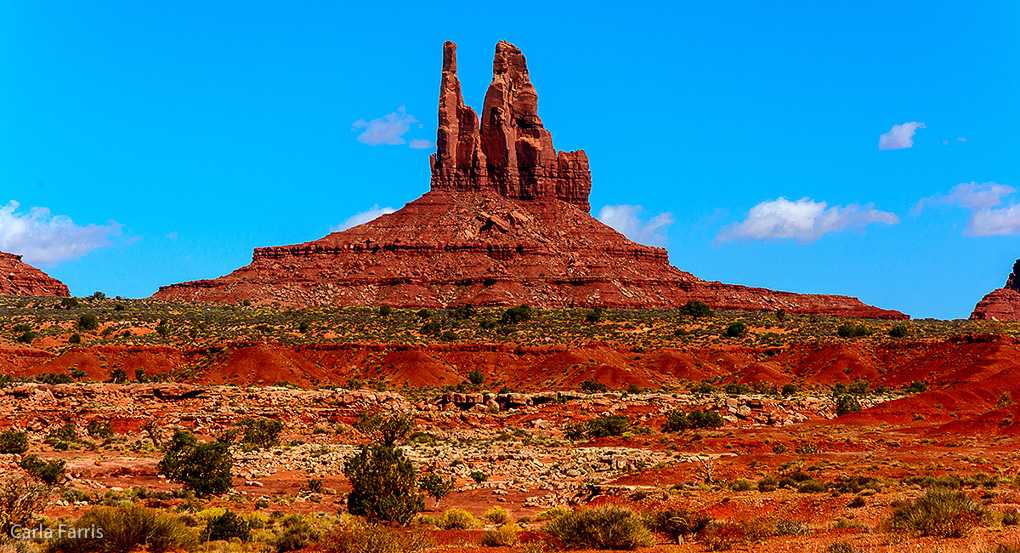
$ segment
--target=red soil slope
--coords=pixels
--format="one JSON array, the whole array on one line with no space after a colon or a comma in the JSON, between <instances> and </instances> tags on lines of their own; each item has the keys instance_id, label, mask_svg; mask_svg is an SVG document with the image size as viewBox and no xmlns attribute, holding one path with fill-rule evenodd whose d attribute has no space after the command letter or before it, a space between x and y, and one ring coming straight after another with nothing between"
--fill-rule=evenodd
<instances>
[{"instance_id":1,"label":"red soil slope","mask_svg":"<svg viewBox=\"0 0 1020 553\"><path fill-rule=\"evenodd\" d=\"M151 377L173 371L178 377L197 384L233 383L238 385L288 383L308 387L319 385L346 385L352 380L360 382L386 382L389 387L451 385L466 381L471 370L481 371L490 390L506 386L519 391L570 390L589 378L619 390L632 384L643 387L680 384L685 381L725 376L727 380L749 383L764 381L779 385L791 382L810 387L866 379L874 386L898 388L915 381L926 381L930 391L889 402L835 419L840 425L857 422L909 424L921 413L926 429L936 423L990 433L1015 433L1011 420L1015 418L1012 398L1020 399L1020 380L1016 376L1020 345L1017 339L999 336L980 336L933 342L893 344L799 344L780 349L722 348L686 349L664 348L651 352L637 352L597 343L585 346L520 347L490 344L416 346L373 344L334 344L291 346L269 342L245 342L198 350L127 347L79 348L55 355L35 350L0 350L0 373L25 375L81 369L93 380L105 380L114 368L124 368L130 377L141 367Z\"/></svg>"}]
</instances>

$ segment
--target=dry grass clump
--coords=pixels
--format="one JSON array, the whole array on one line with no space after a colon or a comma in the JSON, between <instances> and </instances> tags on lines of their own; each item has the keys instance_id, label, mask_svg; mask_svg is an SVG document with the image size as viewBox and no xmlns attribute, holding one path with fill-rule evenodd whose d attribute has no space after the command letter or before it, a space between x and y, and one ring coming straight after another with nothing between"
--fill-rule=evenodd
<instances>
[{"instance_id":1,"label":"dry grass clump","mask_svg":"<svg viewBox=\"0 0 1020 553\"><path fill-rule=\"evenodd\" d=\"M958 538L968 536L988 513L974 499L964 493L943 488L935 488L929 490L923 495L896 508L884 525L889 532L944 538Z\"/></svg>"},{"instance_id":2,"label":"dry grass clump","mask_svg":"<svg viewBox=\"0 0 1020 553\"><path fill-rule=\"evenodd\" d=\"M345 520L328 531L323 538L320 549L324 553L411 553L432 547L432 544L424 532L412 530L402 531L387 526L375 524L352 518Z\"/></svg>"},{"instance_id":3,"label":"dry grass clump","mask_svg":"<svg viewBox=\"0 0 1020 553\"><path fill-rule=\"evenodd\" d=\"M630 550L654 545L654 540L641 518L629 510L613 505L606 505L592 508L576 510L558 517L545 525L544 530L558 539L569 549L597 549Z\"/></svg>"},{"instance_id":4,"label":"dry grass clump","mask_svg":"<svg viewBox=\"0 0 1020 553\"><path fill-rule=\"evenodd\" d=\"M126 553L144 547L149 553L161 553L173 550L190 549L197 543L197 537L178 517L155 510L133 505L122 507L102 507L87 512L77 519L67 531L47 543L48 550L66 553ZM97 533L95 529L102 529L102 533Z\"/></svg>"}]
</instances>

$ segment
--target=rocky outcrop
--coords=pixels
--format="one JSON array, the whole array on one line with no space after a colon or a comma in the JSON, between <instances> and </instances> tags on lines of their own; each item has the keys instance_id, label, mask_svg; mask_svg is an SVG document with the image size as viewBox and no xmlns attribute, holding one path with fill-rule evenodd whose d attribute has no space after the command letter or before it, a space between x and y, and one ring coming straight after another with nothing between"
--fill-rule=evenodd
<instances>
[{"instance_id":1,"label":"rocky outcrop","mask_svg":"<svg viewBox=\"0 0 1020 553\"><path fill-rule=\"evenodd\" d=\"M973 320L1014 321L1020 320L1020 258L1015 263L1004 287L993 291L985 295L978 303L969 318Z\"/></svg>"},{"instance_id":2,"label":"rocky outcrop","mask_svg":"<svg viewBox=\"0 0 1020 553\"><path fill-rule=\"evenodd\" d=\"M303 244L255 249L251 264L223 277L161 287L153 298L182 301L227 302L243 299L286 305L374 305L444 307L469 303L485 306L528 304L537 307L674 308L696 299L719 309L784 311L850 317L900 319L907 315L865 305L854 297L798 294L704 281L669 264L667 250L636 244L589 215L590 174L585 152L557 152L537 113L537 97L520 50L506 42L497 43L493 79L487 92L480 126L475 112L464 104L457 75L456 46L448 41L444 46L436 152L432 157L432 190L391 215Z\"/></svg>"},{"instance_id":3,"label":"rocky outcrop","mask_svg":"<svg viewBox=\"0 0 1020 553\"><path fill-rule=\"evenodd\" d=\"M5 295L34 296L70 296L69 289L65 284L49 276L42 271L23 262L22 256L0 252L0 294Z\"/></svg>"},{"instance_id":4,"label":"rocky outcrop","mask_svg":"<svg viewBox=\"0 0 1020 553\"><path fill-rule=\"evenodd\" d=\"M589 211L588 197L591 189L591 179L587 157L583 151L557 152L553 144L550 132L545 129L537 112L537 94L529 78L525 58L519 49L507 42L502 41L497 44L493 68L493 79L485 96L480 129L478 118L474 111L464 104L457 75L456 46L453 42L445 42L439 105L439 129L437 133L437 152L431 157L433 190L462 191L493 190L507 198L523 200L560 199Z\"/></svg>"}]
</instances>

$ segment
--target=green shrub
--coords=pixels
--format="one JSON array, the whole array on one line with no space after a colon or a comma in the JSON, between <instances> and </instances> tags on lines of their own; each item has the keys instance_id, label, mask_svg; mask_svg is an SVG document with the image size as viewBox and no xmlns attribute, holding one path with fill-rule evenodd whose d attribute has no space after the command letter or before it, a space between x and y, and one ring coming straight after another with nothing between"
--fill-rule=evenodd
<instances>
[{"instance_id":1,"label":"green shrub","mask_svg":"<svg viewBox=\"0 0 1020 553\"><path fill-rule=\"evenodd\" d=\"M751 490L753 486L749 480L745 478L738 478L732 482L730 486L731 490L738 492Z\"/></svg>"},{"instance_id":2,"label":"green shrub","mask_svg":"<svg viewBox=\"0 0 1020 553\"><path fill-rule=\"evenodd\" d=\"M65 479L65 460L56 460L44 461L34 454L22 457L20 465L29 475L46 484L50 485L54 485Z\"/></svg>"},{"instance_id":3,"label":"green shrub","mask_svg":"<svg viewBox=\"0 0 1020 553\"><path fill-rule=\"evenodd\" d=\"M747 333L747 326L744 322L738 321L730 324L726 329L725 334L727 337L736 338L740 338L744 337Z\"/></svg>"},{"instance_id":4,"label":"green shrub","mask_svg":"<svg viewBox=\"0 0 1020 553\"><path fill-rule=\"evenodd\" d=\"M378 308L378 314L381 316L386 317L390 315L393 311L392 307L388 305L383 305Z\"/></svg>"},{"instance_id":5,"label":"green shrub","mask_svg":"<svg viewBox=\"0 0 1020 553\"><path fill-rule=\"evenodd\" d=\"M318 528L309 523L306 518L296 514L290 514L283 517L280 521L282 532L277 536L275 545L279 553L304 549L320 539L321 533Z\"/></svg>"},{"instance_id":6,"label":"green shrub","mask_svg":"<svg viewBox=\"0 0 1020 553\"><path fill-rule=\"evenodd\" d=\"M484 375L479 369L475 369L468 373L468 379L471 384L477 385L481 385L484 381Z\"/></svg>"},{"instance_id":7,"label":"green shrub","mask_svg":"<svg viewBox=\"0 0 1020 553\"><path fill-rule=\"evenodd\" d=\"M100 440L112 437L113 433L112 425L107 421L102 421L97 419L93 419L87 424L86 431L89 436L94 439Z\"/></svg>"},{"instance_id":8,"label":"green shrub","mask_svg":"<svg viewBox=\"0 0 1020 553\"><path fill-rule=\"evenodd\" d=\"M580 385L580 391L587 393L605 393L608 389L607 385L590 379L583 381Z\"/></svg>"},{"instance_id":9,"label":"green shrub","mask_svg":"<svg viewBox=\"0 0 1020 553\"><path fill-rule=\"evenodd\" d=\"M405 457L400 449L382 443L369 446L363 446L360 452L347 459L344 465L344 474L351 482L352 490L348 497L348 511L352 514L366 517L372 520L387 521L405 525L419 512L424 509L424 497L418 490L415 470L410 460Z\"/></svg>"},{"instance_id":10,"label":"green shrub","mask_svg":"<svg viewBox=\"0 0 1020 553\"><path fill-rule=\"evenodd\" d=\"M67 373L45 372L37 375L33 378L40 383L50 385L65 384L73 382L72 375Z\"/></svg>"},{"instance_id":11,"label":"green shrub","mask_svg":"<svg viewBox=\"0 0 1020 553\"><path fill-rule=\"evenodd\" d=\"M143 548L150 553L162 553L167 551L191 549L196 543L195 536L179 518L154 510L132 505L121 507L102 507L86 512L69 529L48 543L48 550L70 553L127 553Z\"/></svg>"},{"instance_id":12,"label":"green shrub","mask_svg":"<svg viewBox=\"0 0 1020 553\"><path fill-rule=\"evenodd\" d=\"M666 417L661 427L661 432L683 432L690 428L691 423L687 414L685 411L678 409L671 409L665 413Z\"/></svg>"},{"instance_id":13,"label":"green shrub","mask_svg":"<svg viewBox=\"0 0 1020 553\"><path fill-rule=\"evenodd\" d=\"M781 388L781 392L783 396L789 396L794 394L798 391L798 387L792 383L787 383Z\"/></svg>"},{"instance_id":14,"label":"green shrub","mask_svg":"<svg viewBox=\"0 0 1020 553\"><path fill-rule=\"evenodd\" d=\"M424 323L420 329L420 334L424 335L428 335L439 336L442 331L442 322L431 320Z\"/></svg>"},{"instance_id":15,"label":"green shrub","mask_svg":"<svg viewBox=\"0 0 1020 553\"><path fill-rule=\"evenodd\" d=\"M837 416L841 416L853 412L862 410L862 407L857 398L849 394L838 395L836 399L836 410Z\"/></svg>"},{"instance_id":16,"label":"green shrub","mask_svg":"<svg viewBox=\"0 0 1020 553\"><path fill-rule=\"evenodd\" d=\"M684 509L672 507L663 510L650 512L645 517L646 524L650 530L665 534L675 541L680 543L683 537L697 534L703 531L711 521L711 517Z\"/></svg>"},{"instance_id":17,"label":"green shrub","mask_svg":"<svg viewBox=\"0 0 1020 553\"><path fill-rule=\"evenodd\" d=\"M944 538L956 538L968 536L972 529L979 524L986 511L974 500L964 493L942 488L935 488L927 491L921 496L895 509L886 523L889 530L895 532L903 532L917 535Z\"/></svg>"},{"instance_id":18,"label":"green shrub","mask_svg":"<svg viewBox=\"0 0 1020 553\"><path fill-rule=\"evenodd\" d=\"M910 330L908 326L904 324L898 324L893 326L889 329L888 334L891 337L898 338L902 338L907 336L910 334Z\"/></svg>"},{"instance_id":19,"label":"green shrub","mask_svg":"<svg viewBox=\"0 0 1020 553\"><path fill-rule=\"evenodd\" d=\"M594 324L600 322L604 317L604 309L600 308L596 308L592 311L588 312L585 316L585 322L589 324Z\"/></svg>"},{"instance_id":20,"label":"green shrub","mask_svg":"<svg viewBox=\"0 0 1020 553\"><path fill-rule=\"evenodd\" d=\"M597 549L630 550L654 545L654 540L641 519L629 510L613 505L605 505L592 508L576 510L555 519L546 524L543 529L558 539L569 549Z\"/></svg>"},{"instance_id":21,"label":"green shrub","mask_svg":"<svg viewBox=\"0 0 1020 553\"><path fill-rule=\"evenodd\" d=\"M587 421L587 433L590 437L595 438L615 436L621 436L631 429L631 423L629 418L623 415L603 415L594 418Z\"/></svg>"},{"instance_id":22,"label":"green shrub","mask_svg":"<svg viewBox=\"0 0 1020 553\"><path fill-rule=\"evenodd\" d=\"M418 485L420 489L435 499L437 504L441 500L450 494L455 486L455 482L453 477L445 477L435 474L429 474L420 478Z\"/></svg>"},{"instance_id":23,"label":"green shrub","mask_svg":"<svg viewBox=\"0 0 1020 553\"><path fill-rule=\"evenodd\" d=\"M914 381L905 389L906 393L921 393L927 391L927 386L925 382L921 381Z\"/></svg>"},{"instance_id":24,"label":"green shrub","mask_svg":"<svg viewBox=\"0 0 1020 553\"><path fill-rule=\"evenodd\" d=\"M391 447L397 442L405 440L415 429L416 427L413 417L400 413L392 413L380 419L379 427L378 427L383 445Z\"/></svg>"},{"instance_id":25,"label":"green shrub","mask_svg":"<svg viewBox=\"0 0 1020 553\"><path fill-rule=\"evenodd\" d=\"M125 370L121 368L117 368L110 371L110 377L109 381L118 384L125 384L128 380L128 376Z\"/></svg>"},{"instance_id":26,"label":"green shrub","mask_svg":"<svg viewBox=\"0 0 1020 553\"><path fill-rule=\"evenodd\" d=\"M9 430L0 433L0 454L21 454L27 452L29 447L27 433Z\"/></svg>"},{"instance_id":27,"label":"green shrub","mask_svg":"<svg viewBox=\"0 0 1020 553\"><path fill-rule=\"evenodd\" d=\"M205 529L202 534L203 541L214 541L223 540L228 541L233 538L237 538L242 542L249 542L251 535L251 530L249 522L243 517L231 511L227 511L222 514L212 517L208 522Z\"/></svg>"},{"instance_id":28,"label":"green shrub","mask_svg":"<svg viewBox=\"0 0 1020 553\"><path fill-rule=\"evenodd\" d=\"M691 393L696 394L710 394L716 391L715 387L708 382L702 381L690 385L690 389Z\"/></svg>"},{"instance_id":29,"label":"green shrub","mask_svg":"<svg viewBox=\"0 0 1020 553\"><path fill-rule=\"evenodd\" d=\"M837 328L837 336L844 338L853 338L869 336L872 332L868 327L862 324L846 323Z\"/></svg>"},{"instance_id":30,"label":"green shrub","mask_svg":"<svg viewBox=\"0 0 1020 553\"><path fill-rule=\"evenodd\" d=\"M503 524L494 530L489 530L483 535L481 545L485 547L512 547L517 545L519 541L518 534L522 528L515 524Z\"/></svg>"},{"instance_id":31,"label":"green shrub","mask_svg":"<svg viewBox=\"0 0 1020 553\"><path fill-rule=\"evenodd\" d=\"M80 344L82 340L80 334L78 333L73 333L68 339L68 343L73 344Z\"/></svg>"},{"instance_id":32,"label":"green shrub","mask_svg":"<svg viewBox=\"0 0 1020 553\"><path fill-rule=\"evenodd\" d=\"M79 316L78 323L78 329L82 331L94 331L98 329L100 325L99 319L96 315L89 313L84 313Z\"/></svg>"},{"instance_id":33,"label":"green shrub","mask_svg":"<svg viewBox=\"0 0 1020 553\"><path fill-rule=\"evenodd\" d=\"M489 478L489 474L478 470L470 472L469 477L477 483L481 483L487 481Z\"/></svg>"},{"instance_id":34,"label":"green shrub","mask_svg":"<svg viewBox=\"0 0 1020 553\"><path fill-rule=\"evenodd\" d=\"M525 304L518 307L507 309L502 315L499 322L503 324L518 324L522 322L528 321L533 318L533 310L527 305Z\"/></svg>"},{"instance_id":35,"label":"green shrub","mask_svg":"<svg viewBox=\"0 0 1020 553\"><path fill-rule=\"evenodd\" d=\"M708 429L721 427L724 421L719 413L708 411L694 410L689 415L692 428L701 429Z\"/></svg>"},{"instance_id":36,"label":"green shrub","mask_svg":"<svg viewBox=\"0 0 1020 553\"><path fill-rule=\"evenodd\" d=\"M822 493L827 491L827 486L822 482L817 481L812 479L803 482L798 488L798 493Z\"/></svg>"},{"instance_id":37,"label":"green shrub","mask_svg":"<svg viewBox=\"0 0 1020 553\"><path fill-rule=\"evenodd\" d=\"M263 418L249 418L238 421L237 426L243 429L243 436L240 443L252 449L261 449L273 447L279 445L279 438L284 426L280 421Z\"/></svg>"},{"instance_id":38,"label":"green shrub","mask_svg":"<svg viewBox=\"0 0 1020 553\"><path fill-rule=\"evenodd\" d=\"M217 441L206 443L199 442L197 438L189 432L178 429L164 447L165 455L157 467L170 481L182 484L187 489L202 497L221 494L232 488L231 472L233 461L226 443Z\"/></svg>"},{"instance_id":39,"label":"green shrub","mask_svg":"<svg viewBox=\"0 0 1020 553\"><path fill-rule=\"evenodd\" d=\"M762 492L770 492L775 491L778 487L778 481L774 477L770 476L766 476L759 481L757 485L757 489Z\"/></svg>"},{"instance_id":40,"label":"green shrub","mask_svg":"<svg viewBox=\"0 0 1020 553\"><path fill-rule=\"evenodd\" d=\"M459 321L470 319L477 315L477 311L472 304L466 304L457 307L450 312L450 315L452 319Z\"/></svg>"},{"instance_id":41,"label":"green shrub","mask_svg":"<svg viewBox=\"0 0 1020 553\"><path fill-rule=\"evenodd\" d=\"M38 338L38 334L33 331L27 331L22 334L16 339L18 342L25 343L29 344Z\"/></svg>"},{"instance_id":42,"label":"green shrub","mask_svg":"<svg viewBox=\"0 0 1020 553\"><path fill-rule=\"evenodd\" d=\"M863 380L858 380L853 382L848 386L847 390L850 394L857 395L867 395L870 390L870 385L867 381Z\"/></svg>"},{"instance_id":43,"label":"green shrub","mask_svg":"<svg viewBox=\"0 0 1020 553\"><path fill-rule=\"evenodd\" d=\"M694 300L696 301L689 301L678 309L678 315L697 318L714 316L714 312L709 305L703 302Z\"/></svg>"}]
</instances>

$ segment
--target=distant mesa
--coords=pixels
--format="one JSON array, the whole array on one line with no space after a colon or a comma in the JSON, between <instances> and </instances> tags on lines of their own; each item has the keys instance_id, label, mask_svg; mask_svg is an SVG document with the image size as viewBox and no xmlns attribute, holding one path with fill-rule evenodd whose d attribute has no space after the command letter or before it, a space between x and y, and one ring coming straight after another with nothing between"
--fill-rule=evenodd
<instances>
[{"instance_id":1,"label":"distant mesa","mask_svg":"<svg viewBox=\"0 0 1020 553\"><path fill-rule=\"evenodd\" d=\"M0 295L35 296L57 296L64 297L71 296L68 287L60 281L49 276L42 271L21 261L22 256L8 253L0 252Z\"/></svg>"},{"instance_id":2,"label":"distant mesa","mask_svg":"<svg viewBox=\"0 0 1020 553\"><path fill-rule=\"evenodd\" d=\"M1014 264L1013 269L1006 282L1005 286L986 294L977 304L969 318L973 320L1016 321L1020 320L1020 258Z\"/></svg>"},{"instance_id":3,"label":"distant mesa","mask_svg":"<svg viewBox=\"0 0 1020 553\"><path fill-rule=\"evenodd\" d=\"M904 313L871 307L850 296L799 294L704 281L669 264L667 250L634 243L590 215L591 174L586 153L557 151L537 112L538 98L521 51L507 41L496 44L492 81L485 96L481 119L464 103L457 74L456 44L444 43L436 153L431 156L431 190L399 210L353 228L298 245L256 248L251 264L222 277L163 286L152 298L196 302L227 302L241 300L296 306L323 305L389 305L399 307L445 307L470 303L482 306L530 305L536 307L676 308L693 299L719 309L784 311L850 317L905 319Z\"/></svg>"}]
</instances>

